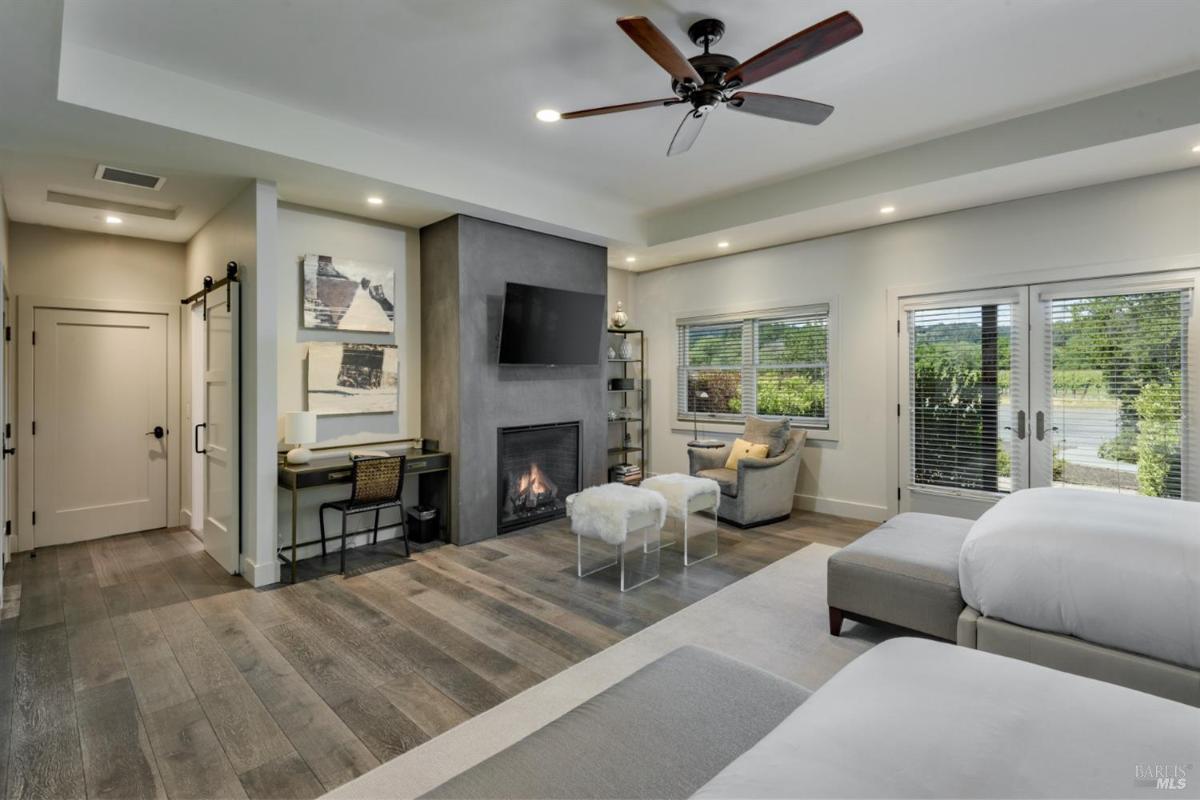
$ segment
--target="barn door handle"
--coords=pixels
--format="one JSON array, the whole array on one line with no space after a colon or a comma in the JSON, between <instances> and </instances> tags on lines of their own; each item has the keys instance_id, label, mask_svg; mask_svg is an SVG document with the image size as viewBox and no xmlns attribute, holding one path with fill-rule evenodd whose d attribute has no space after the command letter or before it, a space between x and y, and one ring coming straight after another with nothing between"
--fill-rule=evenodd
<instances>
[{"instance_id":1,"label":"barn door handle","mask_svg":"<svg viewBox=\"0 0 1200 800\"><path fill-rule=\"evenodd\" d=\"M206 423L199 423L194 426L194 452L198 454L202 454L206 453L206 448L202 449L199 443L199 434L201 427L206 429L207 425Z\"/></svg>"}]
</instances>

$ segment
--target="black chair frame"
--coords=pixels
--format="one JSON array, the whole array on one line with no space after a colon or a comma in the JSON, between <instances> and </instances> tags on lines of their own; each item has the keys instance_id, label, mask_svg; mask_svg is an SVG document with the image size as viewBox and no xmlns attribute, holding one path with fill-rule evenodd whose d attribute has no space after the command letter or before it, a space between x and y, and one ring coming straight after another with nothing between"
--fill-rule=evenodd
<instances>
[{"instance_id":1,"label":"black chair frame","mask_svg":"<svg viewBox=\"0 0 1200 800\"><path fill-rule=\"evenodd\" d=\"M389 459L399 459L399 475L394 496L381 499L358 500L360 492L360 467L369 462L381 460L385 457L378 457L354 459L352 464L351 485L351 498L321 503L319 511L322 556L327 555L326 544L325 510L332 508L341 512L341 534L328 540L340 540L339 573L345 574L346 538L366 531L347 533L347 522L349 517L354 515L373 512L372 545L377 545L380 510L395 508L400 509L400 525L406 558L411 555L407 526L407 516L402 497L406 456L388 456Z\"/></svg>"}]
</instances>

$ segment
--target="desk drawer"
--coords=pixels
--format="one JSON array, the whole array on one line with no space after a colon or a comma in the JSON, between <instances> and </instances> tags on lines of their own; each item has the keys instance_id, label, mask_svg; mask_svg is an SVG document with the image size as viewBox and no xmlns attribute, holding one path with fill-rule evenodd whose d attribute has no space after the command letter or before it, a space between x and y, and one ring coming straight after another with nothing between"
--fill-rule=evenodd
<instances>
[{"instance_id":1,"label":"desk drawer","mask_svg":"<svg viewBox=\"0 0 1200 800\"><path fill-rule=\"evenodd\" d=\"M439 454L432 454L412 457L406 461L406 474L434 471L447 469L449 465L449 455L444 453Z\"/></svg>"}]
</instances>

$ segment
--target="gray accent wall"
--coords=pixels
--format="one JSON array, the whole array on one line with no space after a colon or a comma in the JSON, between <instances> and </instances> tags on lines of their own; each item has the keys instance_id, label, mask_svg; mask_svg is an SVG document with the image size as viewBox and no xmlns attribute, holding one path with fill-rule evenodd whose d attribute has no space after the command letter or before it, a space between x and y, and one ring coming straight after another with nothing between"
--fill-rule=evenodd
<instances>
[{"instance_id":1,"label":"gray accent wall","mask_svg":"<svg viewBox=\"0 0 1200 800\"><path fill-rule=\"evenodd\" d=\"M442 447L454 453L453 542L465 544L497 536L497 430L502 427L573 421L581 422L581 455L583 486L605 482L607 436L604 355L606 337L600 336L595 365L550 367L500 367L497 356L505 284L509 281L605 295L607 287L607 251L602 247L470 217L458 215L421 229L422 365L422 436L439 439Z\"/></svg>"}]
</instances>

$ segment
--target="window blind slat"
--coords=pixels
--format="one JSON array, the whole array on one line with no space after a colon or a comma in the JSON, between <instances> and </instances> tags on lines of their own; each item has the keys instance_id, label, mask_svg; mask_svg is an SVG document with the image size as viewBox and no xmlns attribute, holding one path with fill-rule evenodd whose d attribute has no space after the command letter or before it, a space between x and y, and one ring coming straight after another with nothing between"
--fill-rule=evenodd
<instances>
[{"instance_id":1,"label":"window blind slat","mask_svg":"<svg viewBox=\"0 0 1200 800\"><path fill-rule=\"evenodd\" d=\"M1187 326L1191 313L1192 292L1187 289L1054 297L1043 302L1049 330L1043 345L1044 382L1048 395L1042 399L1050 417L1054 484L1176 498L1184 496L1184 477L1188 472L1188 355Z\"/></svg>"},{"instance_id":2,"label":"window blind slat","mask_svg":"<svg viewBox=\"0 0 1200 800\"><path fill-rule=\"evenodd\" d=\"M909 393L910 480L913 485L1002 493L1011 491L1023 460L1014 458L1012 429L1016 427L1011 398L1021 390L1019 372L1013 369L1014 353L1019 353L1022 331L1013 326L1013 307L1011 302L947 307L910 309L907 314L909 341Z\"/></svg>"},{"instance_id":3,"label":"window blind slat","mask_svg":"<svg viewBox=\"0 0 1200 800\"><path fill-rule=\"evenodd\" d=\"M714 321L690 320L678 323L678 410L681 415L699 414L708 418L742 419L745 415L786 416L806 426L829 427L829 306L812 306L801 309L749 315L739 318L722 317Z\"/></svg>"}]
</instances>

